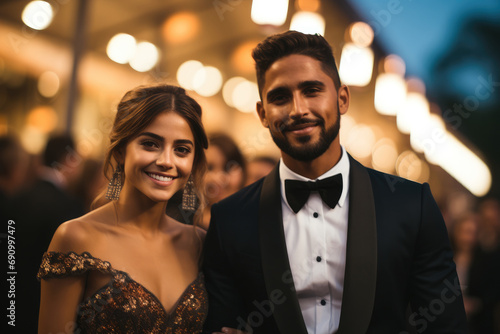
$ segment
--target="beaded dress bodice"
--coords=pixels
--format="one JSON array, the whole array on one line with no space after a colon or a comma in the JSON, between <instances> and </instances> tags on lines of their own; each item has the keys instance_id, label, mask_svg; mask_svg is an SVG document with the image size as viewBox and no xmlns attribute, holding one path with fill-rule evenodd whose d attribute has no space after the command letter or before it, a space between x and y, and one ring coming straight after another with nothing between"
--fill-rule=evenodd
<instances>
[{"instance_id":1,"label":"beaded dress bodice","mask_svg":"<svg viewBox=\"0 0 500 334\"><path fill-rule=\"evenodd\" d=\"M134 280L125 272L113 269L109 262L95 258L86 252L79 254L73 253L48 252L44 254L37 278L46 280L71 276L83 275L90 270L96 270L105 274L110 274L112 278L109 283L99 289L91 296L81 302L77 311L76 324L81 333L191 333L200 333L208 311L208 300L202 273L186 288L171 311L167 312L157 297L142 285Z\"/></svg>"}]
</instances>

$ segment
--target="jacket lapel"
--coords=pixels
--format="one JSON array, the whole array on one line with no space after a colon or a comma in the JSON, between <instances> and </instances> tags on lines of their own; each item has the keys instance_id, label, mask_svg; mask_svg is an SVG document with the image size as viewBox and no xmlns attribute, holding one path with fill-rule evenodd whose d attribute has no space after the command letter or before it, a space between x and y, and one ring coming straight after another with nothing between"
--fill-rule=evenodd
<instances>
[{"instance_id":1,"label":"jacket lapel","mask_svg":"<svg viewBox=\"0 0 500 334\"><path fill-rule=\"evenodd\" d=\"M371 319L375 296L377 269L377 237L374 198L370 178L365 168L350 156L350 179L349 216L347 240L346 264L340 322L337 334L347 334L366 333Z\"/></svg>"},{"instance_id":2,"label":"jacket lapel","mask_svg":"<svg viewBox=\"0 0 500 334\"><path fill-rule=\"evenodd\" d=\"M274 318L281 333L307 333L296 294L289 263L285 240L282 218L279 170L277 165L274 169L264 180L260 198L259 213L259 233L262 267L266 285L267 295L274 306Z\"/></svg>"}]
</instances>

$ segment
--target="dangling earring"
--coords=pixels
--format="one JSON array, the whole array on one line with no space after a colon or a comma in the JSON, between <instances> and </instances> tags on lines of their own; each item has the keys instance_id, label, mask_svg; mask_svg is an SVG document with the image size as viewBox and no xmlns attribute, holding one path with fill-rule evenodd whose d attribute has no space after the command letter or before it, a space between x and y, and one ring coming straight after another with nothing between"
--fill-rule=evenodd
<instances>
[{"instance_id":1,"label":"dangling earring","mask_svg":"<svg viewBox=\"0 0 500 334\"><path fill-rule=\"evenodd\" d=\"M192 176L192 174L188 179L183 191L182 202L182 209L188 211L195 211L196 209L196 202L197 198L195 192L195 188Z\"/></svg>"},{"instance_id":2,"label":"dangling earring","mask_svg":"<svg viewBox=\"0 0 500 334\"><path fill-rule=\"evenodd\" d=\"M107 191L105 197L106 199L114 201L119 199L119 197L122 187L122 170L119 164L118 164L108 185Z\"/></svg>"}]
</instances>

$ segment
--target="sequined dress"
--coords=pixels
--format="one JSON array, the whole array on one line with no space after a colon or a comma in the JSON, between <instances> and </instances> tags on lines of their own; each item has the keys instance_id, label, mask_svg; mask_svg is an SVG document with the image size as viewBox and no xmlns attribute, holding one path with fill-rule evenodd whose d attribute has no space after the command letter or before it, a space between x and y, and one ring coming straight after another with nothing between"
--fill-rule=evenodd
<instances>
[{"instance_id":1,"label":"sequined dress","mask_svg":"<svg viewBox=\"0 0 500 334\"><path fill-rule=\"evenodd\" d=\"M110 282L80 303L77 315L76 324L81 333L180 333L200 333L208 310L208 300L202 273L188 286L179 299L171 312L167 312L157 297L143 286L134 280L125 272L113 269L109 262L92 257L89 253L85 252L80 255L73 252L66 253L54 252L49 252L44 254L37 278L42 279L61 278L71 276L83 275L92 269L112 276Z\"/></svg>"}]
</instances>

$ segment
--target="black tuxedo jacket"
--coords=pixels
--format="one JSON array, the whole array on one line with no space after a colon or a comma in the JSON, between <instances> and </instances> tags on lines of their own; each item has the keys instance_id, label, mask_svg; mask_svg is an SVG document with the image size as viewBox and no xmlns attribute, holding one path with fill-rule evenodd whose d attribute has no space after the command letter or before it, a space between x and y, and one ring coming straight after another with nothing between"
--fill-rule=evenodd
<instances>
[{"instance_id":1,"label":"black tuxedo jacket","mask_svg":"<svg viewBox=\"0 0 500 334\"><path fill-rule=\"evenodd\" d=\"M466 333L465 315L461 293L443 218L431 194L428 184L420 184L366 168L350 157L350 175L349 214L344 288L338 333L347 334L366 333L407 333L409 326L419 333ZM255 333L307 334L294 286L285 241L282 220L279 172L277 166L269 175L213 206L210 226L205 242L203 266L209 298L209 310L204 332L220 331L223 326L236 328Z\"/></svg>"}]
</instances>

